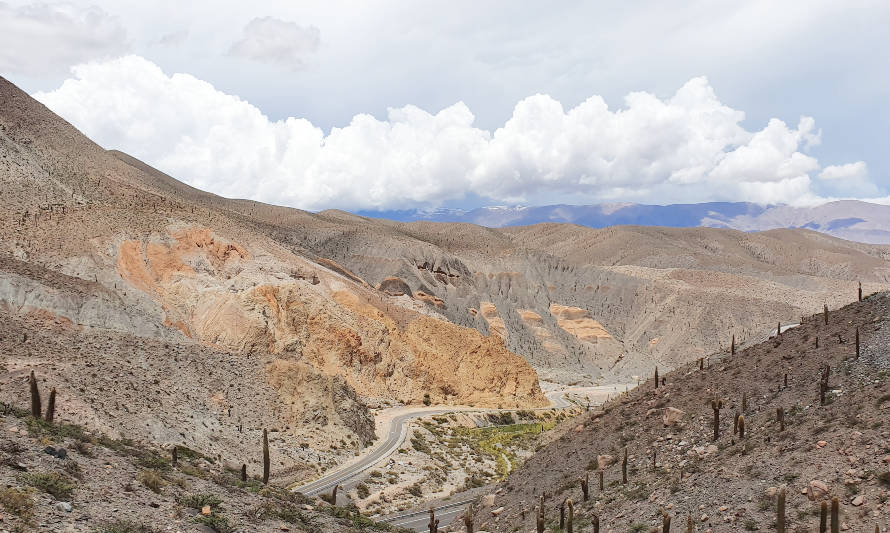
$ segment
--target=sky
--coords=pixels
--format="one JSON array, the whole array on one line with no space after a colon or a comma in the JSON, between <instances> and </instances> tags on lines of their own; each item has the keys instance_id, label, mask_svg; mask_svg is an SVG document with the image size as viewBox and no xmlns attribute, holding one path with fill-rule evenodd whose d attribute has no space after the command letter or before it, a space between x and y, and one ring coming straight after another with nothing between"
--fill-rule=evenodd
<instances>
[{"instance_id":1,"label":"sky","mask_svg":"<svg viewBox=\"0 0 890 533\"><path fill-rule=\"evenodd\" d=\"M838 198L858 198L890 203L890 164L886 160L890 122L890 3L883 1L767 1L449 2L136 1L32 2L0 0L0 72L104 147L120 149L191 185L223 195L310 209L382 210L497 205L587 204L608 202L677 203L726 200L811 205Z\"/></svg>"}]
</instances>

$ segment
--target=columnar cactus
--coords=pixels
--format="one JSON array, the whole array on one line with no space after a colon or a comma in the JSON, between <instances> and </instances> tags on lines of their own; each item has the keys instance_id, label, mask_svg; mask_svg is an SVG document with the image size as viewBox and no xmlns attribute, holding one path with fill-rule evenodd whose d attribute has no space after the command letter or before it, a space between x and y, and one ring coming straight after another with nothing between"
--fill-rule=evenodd
<instances>
[{"instance_id":1,"label":"columnar cactus","mask_svg":"<svg viewBox=\"0 0 890 533\"><path fill-rule=\"evenodd\" d=\"M831 503L831 533L839 533L840 528L839 515L839 501L837 497L833 497Z\"/></svg>"},{"instance_id":2,"label":"columnar cactus","mask_svg":"<svg viewBox=\"0 0 890 533\"><path fill-rule=\"evenodd\" d=\"M585 473L585 475L583 478L579 477L579 480L583 496L583 501L588 501L589 497L589 473Z\"/></svg>"},{"instance_id":3,"label":"columnar cactus","mask_svg":"<svg viewBox=\"0 0 890 533\"><path fill-rule=\"evenodd\" d=\"M654 373L655 386L656 390L659 386L659 377L658 368L656 365Z\"/></svg>"},{"instance_id":4,"label":"columnar cactus","mask_svg":"<svg viewBox=\"0 0 890 533\"><path fill-rule=\"evenodd\" d=\"M827 304L824 304L823 308L823 312L824 324L828 326L828 321L829 315L828 308Z\"/></svg>"},{"instance_id":5,"label":"columnar cactus","mask_svg":"<svg viewBox=\"0 0 890 533\"><path fill-rule=\"evenodd\" d=\"M818 349L819 347L819 339L817 335L815 338L815 348Z\"/></svg>"},{"instance_id":6,"label":"columnar cactus","mask_svg":"<svg viewBox=\"0 0 890 533\"><path fill-rule=\"evenodd\" d=\"M600 529L599 517L598 514L592 514L592 519L593 533L599 533Z\"/></svg>"},{"instance_id":7,"label":"columnar cactus","mask_svg":"<svg viewBox=\"0 0 890 533\"><path fill-rule=\"evenodd\" d=\"M622 466L622 480L623 484L627 484L628 480L627 478L627 474L628 454L627 449L625 446L623 455Z\"/></svg>"},{"instance_id":8,"label":"columnar cactus","mask_svg":"<svg viewBox=\"0 0 890 533\"><path fill-rule=\"evenodd\" d=\"M777 327L777 337L781 335L781 323L779 320Z\"/></svg>"},{"instance_id":9,"label":"columnar cactus","mask_svg":"<svg viewBox=\"0 0 890 533\"><path fill-rule=\"evenodd\" d=\"M657 452L654 448L652 454L652 468L653 472L656 471L657 459Z\"/></svg>"},{"instance_id":10,"label":"columnar cactus","mask_svg":"<svg viewBox=\"0 0 890 533\"><path fill-rule=\"evenodd\" d=\"M567 499L564 499L560 506L560 522L559 529L562 530L565 528L566 511L566 507Z\"/></svg>"},{"instance_id":11,"label":"columnar cactus","mask_svg":"<svg viewBox=\"0 0 890 533\"><path fill-rule=\"evenodd\" d=\"M573 533L573 522L574 508L573 501L570 499L567 500L568 512L566 524L566 531L569 533Z\"/></svg>"},{"instance_id":12,"label":"columnar cactus","mask_svg":"<svg viewBox=\"0 0 890 533\"><path fill-rule=\"evenodd\" d=\"M473 522L474 509L472 503L465 512L463 516L463 520L467 533L474 533L474 520Z\"/></svg>"},{"instance_id":13,"label":"columnar cactus","mask_svg":"<svg viewBox=\"0 0 890 533\"><path fill-rule=\"evenodd\" d=\"M745 439L745 419L744 415L740 415L739 418L738 424L739 428L739 435L741 439Z\"/></svg>"},{"instance_id":14,"label":"columnar cactus","mask_svg":"<svg viewBox=\"0 0 890 533\"><path fill-rule=\"evenodd\" d=\"M267 429L263 428L263 483L266 484L268 483L270 474L270 456L268 440L268 434ZM333 493L336 494L336 486ZM330 502L334 505L335 505L335 502Z\"/></svg>"},{"instance_id":15,"label":"columnar cactus","mask_svg":"<svg viewBox=\"0 0 890 533\"><path fill-rule=\"evenodd\" d=\"M669 533L670 531L671 517L666 511L664 513L663 511L663 516L662 533Z\"/></svg>"},{"instance_id":16,"label":"columnar cactus","mask_svg":"<svg viewBox=\"0 0 890 533\"><path fill-rule=\"evenodd\" d=\"M599 487L602 492L604 489L604 472L601 468L598 472L599 476Z\"/></svg>"},{"instance_id":17,"label":"columnar cactus","mask_svg":"<svg viewBox=\"0 0 890 533\"><path fill-rule=\"evenodd\" d=\"M731 349L730 351L731 355L735 355L735 336L733 333L731 341Z\"/></svg>"},{"instance_id":18,"label":"columnar cactus","mask_svg":"<svg viewBox=\"0 0 890 533\"><path fill-rule=\"evenodd\" d=\"M244 483L248 482L247 481L247 466L246 464L242 464L241 471L241 481Z\"/></svg>"},{"instance_id":19,"label":"columnar cactus","mask_svg":"<svg viewBox=\"0 0 890 533\"><path fill-rule=\"evenodd\" d=\"M784 487L778 492L777 513L777 533L785 533L785 510L786 490Z\"/></svg>"},{"instance_id":20,"label":"columnar cactus","mask_svg":"<svg viewBox=\"0 0 890 533\"><path fill-rule=\"evenodd\" d=\"M42 409L42 404L36 378L33 370L30 371L29 380L31 403L31 413L33 418L40 418Z\"/></svg>"},{"instance_id":21,"label":"columnar cactus","mask_svg":"<svg viewBox=\"0 0 890 533\"><path fill-rule=\"evenodd\" d=\"M862 302L862 291L861 280L858 284L858 301Z\"/></svg>"},{"instance_id":22,"label":"columnar cactus","mask_svg":"<svg viewBox=\"0 0 890 533\"><path fill-rule=\"evenodd\" d=\"M429 529L429 533L438 533L439 519L435 517L435 513L432 507L429 511L430 519L428 525Z\"/></svg>"},{"instance_id":23,"label":"columnar cactus","mask_svg":"<svg viewBox=\"0 0 890 533\"><path fill-rule=\"evenodd\" d=\"M860 341L859 330L858 326L856 326L855 331L855 344L856 358L858 359L860 355Z\"/></svg>"},{"instance_id":24,"label":"columnar cactus","mask_svg":"<svg viewBox=\"0 0 890 533\"><path fill-rule=\"evenodd\" d=\"M178 462L178 447L175 445L173 445L171 451L171 462L172 466L177 466Z\"/></svg>"},{"instance_id":25,"label":"columnar cactus","mask_svg":"<svg viewBox=\"0 0 890 533\"><path fill-rule=\"evenodd\" d=\"M784 409L781 407L777 407L776 412L776 418L780 426L780 431L784 431Z\"/></svg>"},{"instance_id":26,"label":"columnar cactus","mask_svg":"<svg viewBox=\"0 0 890 533\"><path fill-rule=\"evenodd\" d=\"M53 423L54 417L56 398L56 389L52 387L48 401L47 408L45 415L45 419L49 424Z\"/></svg>"},{"instance_id":27,"label":"columnar cactus","mask_svg":"<svg viewBox=\"0 0 890 533\"><path fill-rule=\"evenodd\" d=\"M819 533L827 533L828 515L828 503L822 500L820 508L820 520Z\"/></svg>"},{"instance_id":28,"label":"columnar cactus","mask_svg":"<svg viewBox=\"0 0 890 533\"><path fill-rule=\"evenodd\" d=\"M738 432L738 423L740 415L740 414L737 410L734 414L733 429L733 435L736 435Z\"/></svg>"},{"instance_id":29,"label":"columnar cactus","mask_svg":"<svg viewBox=\"0 0 890 533\"><path fill-rule=\"evenodd\" d=\"M712 409L714 414L714 435L713 440L716 441L719 439L719 416L720 410L723 406L722 399L714 398L711 402Z\"/></svg>"},{"instance_id":30,"label":"columnar cactus","mask_svg":"<svg viewBox=\"0 0 890 533\"><path fill-rule=\"evenodd\" d=\"M544 533L544 517L543 498L542 494L541 500L541 504L540 504L536 518L536 529L537 533Z\"/></svg>"}]
</instances>

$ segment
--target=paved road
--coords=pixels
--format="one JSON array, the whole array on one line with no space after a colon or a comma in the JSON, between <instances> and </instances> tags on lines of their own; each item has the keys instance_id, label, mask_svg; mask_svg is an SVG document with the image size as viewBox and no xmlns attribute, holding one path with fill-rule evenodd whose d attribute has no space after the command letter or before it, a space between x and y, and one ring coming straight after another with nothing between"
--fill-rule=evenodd
<instances>
[{"instance_id":1,"label":"paved road","mask_svg":"<svg viewBox=\"0 0 890 533\"><path fill-rule=\"evenodd\" d=\"M423 417L460 411L485 412L497 412L502 410L494 409L483 409L468 407L459 406L455 407L428 408L420 407L397 415L392 418L386 439L376 445L358 461L335 470L314 481L293 489L309 496L314 496L331 491L335 485L346 486L375 465L399 449L405 439L409 422L414 419ZM576 407L573 403L566 399L564 390L548 392L546 396L552 401L552 406L536 409L537 410L562 409ZM506 409L503 411L515 411L515 409Z\"/></svg>"},{"instance_id":2,"label":"paved road","mask_svg":"<svg viewBox=\"0 0 890 533\"><path fill-rule=\"evenodd\" d=\"M379 521L406 528L416 531L423 531L427 529L429 521L429 516L428 511L416 511L407 513L389 516L379 519ZM439 527L444 528L463 515L465 510L475 499L475 498L454 502L435 508L436 517L440 520Z\"/></svg>"},{"instance_id":3,"label":"paved road","mask_svg":"<svg viewBox=\"0 0 890 533\"><path fill-rule=\"evenodd\" d=\"M376 446L367 454L358 461L345 468L336 470L316 480L294 489L306 495L312 496L331 491L335 485L343 485L359 475L390 455L400 447L405 438L409 421L416 418L453 412L455 408L443 408L441 409L424 409L416 411L410 411L394 417L390 426L389 432L385 440Z\"/></svg>"}]
</instances>

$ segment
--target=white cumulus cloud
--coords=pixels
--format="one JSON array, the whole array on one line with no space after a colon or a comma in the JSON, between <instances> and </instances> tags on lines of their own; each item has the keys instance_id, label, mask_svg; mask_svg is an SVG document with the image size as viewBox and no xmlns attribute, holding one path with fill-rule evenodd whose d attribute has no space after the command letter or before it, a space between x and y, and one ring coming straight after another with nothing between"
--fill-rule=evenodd
<instances>
[{"instance_id":1,"label":"white cumulus cloud","mask_svg":"<svg viewBox=\"0 0 890 533\"><path fill-rule=\"evenodd\" d=\"M233 44L229 50L230 55L260 62L276 64L292 70L298 70L306 66L307 58L318 50L320 43L320 31L317 27L311 26L304 27L297 24L272 17L253 18L244 28L242 39Z\"/></svg>"},{"instance_id":2,"label":"white cumulus cloud","mask_svg":"<svg viewBox=\"0 0 890 533\"><path fill-rule=\"evenodd\" d=\"M70 65L98 58L120 54L127 48L127 34L119 20L97 7L79 7L69 3L34 3L16 7L0 1L0 72L40 75L52 72L57 69L67 69Z\"/></svg>"},{"instance_id":3,"label":"white cumulus cloud","mask_svg":"<svg viewBox=\"0 0 890 533\"><path fill-rule=\"evenodd\" d=\"M115 60L80 65L58 89L34 96L103 145L124 150L195 186L231 197L242 197L303 208L389 209L439 205L472 195L500 202L543 203L553 201L580 203L626 200L658 203L715 200L769 203L813 203L818 201L810 175L821 168L817 160L804 152L821 139L813 118L802 117L795 128L775 118L759 131L747 131L741 124L746 114L721 103L706 78L692 78L666 100L641 91L627 95L622 108L610 109L603 98L594 95L570 110L548 95L533 95L517 103L509 120L493 132L474 126L474 113L460 101L433 114L414 106L390 109L385 121L366 114L357 115L346 125L326 133L303 118L272 121L254 106L186 73L169 75L149 61L133 55ZM831 176L850 164L823 170Z\"/></svg>"},{"instance_id":4,"label":"white cumulus cloud","mask_svg":"<svg viewBox=\"0 0 890 533\"><path fill-rule=\"evenodd\" d=\"M832 165L825 167L819 175L820 178L824 180L864 179L868 177L868 169L865 161L857 161L857 162L840 165Z\"/></svg>"}]
</instances>

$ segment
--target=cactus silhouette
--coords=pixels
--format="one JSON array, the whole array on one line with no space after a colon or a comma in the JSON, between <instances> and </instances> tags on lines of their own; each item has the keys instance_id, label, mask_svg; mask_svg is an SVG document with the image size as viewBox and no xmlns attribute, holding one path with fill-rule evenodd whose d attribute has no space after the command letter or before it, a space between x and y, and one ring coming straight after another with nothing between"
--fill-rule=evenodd
<instances>
[{"instance_id":1,"label":"cactus silhouette","mask_svg":"<svg viewBox=\"0 0 890 533\"><path fill-rule=\"evenodd\" d=\"M50 394L45 415L45 419L49 424L53 423L54 417L56 398L56 389L52 387Z\"/></svg>"},{"instance_id":2,"label":"cactus silhouette","mask_svg":"<svg viewBox=\"0 0 890 533\"><path fill-rule=\"evenodd\" d=\"M786 491L784 487L778 492L777 513L777 533L785 533L785 509Z\"/></svg>"},{"instance_id":3,"label":"cactus silhouette","mask_svg":"<svg viewBox=\"0 0 890 533\"><path fill-rule=\"evenodd\" d=\"M42 409L41 400L36 378L33 370L30 371L29 380L31 403L31 415L35 418L40 418Z\"/></svg>"},{"instance_id":4,"label":"cactus silhouette","mask_svg":"<svg viewBox=\"0 0 890 533\"><path fill-rule=\"evenodd\" d=\"M627 472L628 456L627 449L625 446L624 453L622 463L622 480L623 484L627 484L628 480L627 479Z\"/></svg>"},{"instance_id":5,"label":"cactus silhouette","mask_svg":"<svg viewBox=\"0 0 890 533\"><path fill-rule=\"evenodd\" d=\"M270 456L268 440L268 434L267 429L263 428L263 483L268 484L270 473ZM335 502L330 502L334 505L335 505ZM336 486L334 491L336 494Z\"/></svg>"},{"instance_id":6,"label":"cactus silhouette","mask_svg":"<svg viewBox=\"0 0 890 533\"><path fill-rule=\"evenodd\" d=\"M713 428L714 433L713 440L716 441L719 439L719 416L720 410L723 406L722 400L715 397L711 402L714 417Z\"/></svg>"},{"instance_id":7,"label":"cactus silhouette","mask_svg":"<svg viewBox=\"0 0 890 533\"><path fill-rule=\"evenodd\" d=\"M839 519L839 501L837 497L833 497L831 503L831 533L839 533L840 526Z\"/></svg>"},{"instance_id":8,"label":"cactus silhouette","mask_svg":"<svg viewBox=\"0 0 890 533\"><path fill-rule=\"evenodd\" d=\"M568 512L566 524L566 531L569 533L573 533L573 522L574 508L573 501L570 499L567 500Z\"/></svg>"},{"instance_id":9,"label":"cactus silhouette","mask_svg":"<svg viewBox=\"0 0 890 533\"><path fill-rule=\"evenodd\" d=\"M438 533L439 519L435 517L435 513L432 507L429 511L430 519L428 525L430 533Z\"/></svg>"},{"instance_id":10,"label":"cactus silhouette","mask_svg":"<svg viewBox=\"0 0 890 533\"><path fill-rule=\"evenodd\" d=\"M474 531L473 515L474 513L473 505L471 504L465 512L463 516L463 520L467 533L473 533Z\"/></svg>"},{"instance_id":11,"label":"cactus silhouette","mask_svg":"<svg viewBox=\"0 0 890 533\"><path fill-rule=\"evenodd\" d=\"M740 415L739 418L739 435L741 439L745 439L745 419L744 415Z\"/></svg>"},{"instance_id":12,"label":"cactus silhouette","mask_svg":"<svg viewBox=\"0 0 890 533\"><path fill-rule=\"evenodd\" d=\"M828 515L828 503L822 500L820 508L820 520L819 533L827 533Z\"/></svg>"}]
</instances>

